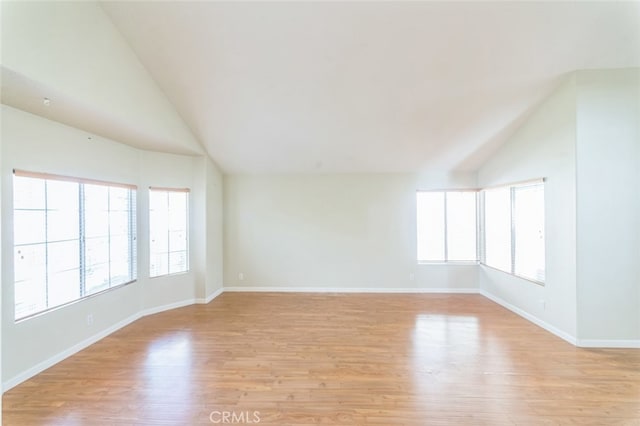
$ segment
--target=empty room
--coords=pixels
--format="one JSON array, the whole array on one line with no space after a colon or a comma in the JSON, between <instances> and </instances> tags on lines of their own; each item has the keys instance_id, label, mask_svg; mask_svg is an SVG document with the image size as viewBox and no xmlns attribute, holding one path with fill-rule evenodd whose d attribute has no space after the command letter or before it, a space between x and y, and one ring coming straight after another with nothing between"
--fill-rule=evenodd
<instances>
[{"instance_id":1,"label":"empty room","mask_svg":"<svg viewBox=\"0 0 640 426\"><path fill-rule=\"evenodd\" d=\"M1 424L18 426L263 424L268 425L640 425L640 2L198 1L1 1L0 274Z\"/></svg>"}]
</instances>

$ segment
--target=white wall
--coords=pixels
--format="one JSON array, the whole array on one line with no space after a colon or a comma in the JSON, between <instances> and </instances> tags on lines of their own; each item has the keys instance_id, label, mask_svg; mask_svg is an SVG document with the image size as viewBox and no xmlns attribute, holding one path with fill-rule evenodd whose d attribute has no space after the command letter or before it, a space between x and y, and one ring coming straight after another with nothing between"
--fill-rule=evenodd
<instances>
[{"instance_id":1,"label":"white wall","mask_svg":"<svg viewBox=\"0 0 640 426\"><path fill-rule=\"evenodd\" d=\"M482 187L511 183L534 178L546 177L545 194L546 237L546 282L544 286L486 267L480 266L479 281L480 289L489 296L505 302L517 310L571 340L576 336L576 206L575 175L576 171L575 156L576 125L575 112L575 78L571 75L563 85L538 108L526 122L478 171L478 184Z\"/></svg>"},{"instance_id":2,"label":"white wall","mask_svg":"<svg viewBox=\"0 0 640 426\"><path fill-rule=\"evenodd\" d=\"M189 154L204 153L202 148L168 100L97 2L2 1L1 29L2 47L1 55L3 74L3 103L53 118L69 125L144 148ZM50 97L53 106L49 109L42 107L42 97Z\"/></svg>"},{"instance_id":3,"label":"white wall","mask_svg":"<svg viewBox=\"0 0 640 426\"><path fill-rule=\"evenodd\" d=\"M1 109L2 125L1 177L3 214L2 219L2 336L2 380L5 386L12 386L86 343L147 313L208 298L210 293L197 294L197 288L205 289L205 283L197 278L197 271L206 269L204 251L209 243L215 248L221 244L221 224L218 219L211 221L211 241L199 226L190 226L190 248L193 261L191 272L171 276L149 279L148 260L148 186L192 187L191 220L197 224L205 221L205 204L213 210L220 209L219 197L209 201L204 186L220 187L221 175L210 161L202 158L141 151L119 143L93 136L90 140L85 132L3 105ZM133 184L138 185L138 280L133 283L20 322L14 322L13 272L12 173L13 168ZM210 257L217 268L222 262L220 251L214 250ZM92 314L95 322L88 327L86 319L88 314ZM207 177L203 174L206 161L210 163ZM195 181L205 177L205 182Z\"/></svg>"},{"instance_id":4,"label":"white wall","mask_svg":"<svg viewBox=\"0 0 640 426\"><path fill-rule=\"evenodd\" d=\"M2 380L6 389L105 334L145 314L170 307L209 299L222 284L222 224L221 213L222 175L128 45L96 2L16 2L1 3L2 117L1 195L2 199ZM138 184L138 280L134 283L15 324L13 303L12 168ZM190 247L192 268L189 273L153 279L148 278L148 185L192 187ZM200 156L191 157L138 150L133 147ZM85 324L89 312L95 317L91 328ZM51 107L42 106L42 97L51 98Z\"/></svg>"},{"instance_id":5,"label":"white wall","mask_svg":"<svg viewBox=\"0 0 640 426\"><path fill-rule=\"evenodd\" d=\"M190 224L191 232L199 235L194 239L197 246L192 256L192 265L196 275L196 298L200 301L207 301L221 292L223 285L223 252L222 248L223 240L222 174L213 161L208 157L196 157L193 166L195 176L192 193L193 201L197 207L194 209Z\"/></svg>"},{"instance_id":6,"label":"white wall","mask_svg":"<svg viewBox=\"0 0 640 426\"><path fill-rule=\"evenodd\" d=\"M4 315L2 290L3 286L1 284L4 280L2 273L3 269L2 264L2 258L4 250L2 240L3 242L3 227L5 212L4 214L3 195L2 175L0 175L0 426L2 423L2 373L2 355L3 351L2 336L2 331L3 315ZM0 134L0 172L1 174L2 166L3 151L2 147L3 145L1 132ZM0 130L2 127L2 117L0 114Z\"/></svg>"},{"instance_id":7,"label":"white wall","mask_svg":"<svg viewBox=\"0 0 640 426\"><path fill-rule=\"evenodd\" d=\"M224 265L223 248L223 179L222 174L217 166L207 157L205 163L206 189L207 193L206 198L206 234L207 238L206 257L205 286L205 297L209 297L222 289L223 285L223 269Z\"/></svg>"},{"instance_id":8,"label":"white wall","mask_svg":"<svg viewBox=\"0 0 640 426\"><path fill-rule=\"evenodd\" d=\"M453 187L475 187L475 175L453 177L443 176L391 174L357 174L352 175L306 175L260 176L242 175L225 177L225 252L224 282L227 287L274 289L334 289L343 291L353 289L395 290L406 289L457 290L476 289L476 266L416 265L416 216L415 190ZM238 279L241 272L245 279Z\"/></svg>"},{"instance_id":9,"label":"white wall","mask_svg":"<svg viewBox=\"0 0 640 426\"><path fill-rule=\"evenodd\" d=\"M640 132L640 69L581 71L577 73L577 176L578 294L578 338L587 341L635 341L640 346Z\"/></svg>"}]
</instances>

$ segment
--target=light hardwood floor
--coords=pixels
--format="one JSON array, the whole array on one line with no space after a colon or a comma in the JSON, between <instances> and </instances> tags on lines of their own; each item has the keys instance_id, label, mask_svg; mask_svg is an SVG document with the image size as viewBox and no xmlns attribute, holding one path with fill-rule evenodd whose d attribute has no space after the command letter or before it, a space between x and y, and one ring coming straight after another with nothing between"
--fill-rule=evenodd
<instances>
[{"instance_id":1,"label":"light hardwood floor","mask_svg":"<svg viewBox=\"0 0 640 426\"><path fill-rule=\"evenodd\" d=\"M538 425L549 424L640 425L640 350L578 349L479 295L442 295L242 293L225 293L209 304L191 306L143 318L4 394L4 425L190 425L223 424L300 425L317 424L356 425Z\"/></svg>"}]
</instances>

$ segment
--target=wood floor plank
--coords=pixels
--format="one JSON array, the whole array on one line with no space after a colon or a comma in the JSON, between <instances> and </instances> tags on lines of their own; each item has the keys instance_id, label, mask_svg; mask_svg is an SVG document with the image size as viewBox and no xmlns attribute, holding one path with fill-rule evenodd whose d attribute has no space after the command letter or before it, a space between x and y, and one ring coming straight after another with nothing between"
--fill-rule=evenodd
<instances>
[{"instance_id":1,"label":"wood floor plank","mask_svg":"<svg viewBox=\"0 0 640 426\"><path fill-rule=\"evenodd\" d=\"M3 394L3 424L8 425L189 425L224 424L222 416L241 424L290 425L334 424L340 425L640 425L640 350L582 349L574 347L479 295L448 295L224 293L208 305L195 305L143 318Z\"/></svg>"}]
</instances>

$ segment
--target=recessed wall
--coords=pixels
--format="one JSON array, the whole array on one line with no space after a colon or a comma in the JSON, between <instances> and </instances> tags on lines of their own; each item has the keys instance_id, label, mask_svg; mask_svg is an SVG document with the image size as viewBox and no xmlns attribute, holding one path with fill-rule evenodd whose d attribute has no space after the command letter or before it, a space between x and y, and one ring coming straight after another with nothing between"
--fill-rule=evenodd
<instances>
[{"instance_id":1,"label":"recessed wall","mask_svg":"<svg viewBox=\"0 0 640 426\"><path fill-rule=\"evenodd\" d=\"M475 174L446 175L382 174L339 174L335 175L237 175L225 177L225 286L241 289L281 289L355 291L401 291L406 288L421 291L475 291L477 287L476 265L418 265L416 247L416 189L441 189L446 187L475 188Z\"/></svg>"}]
</instances>

